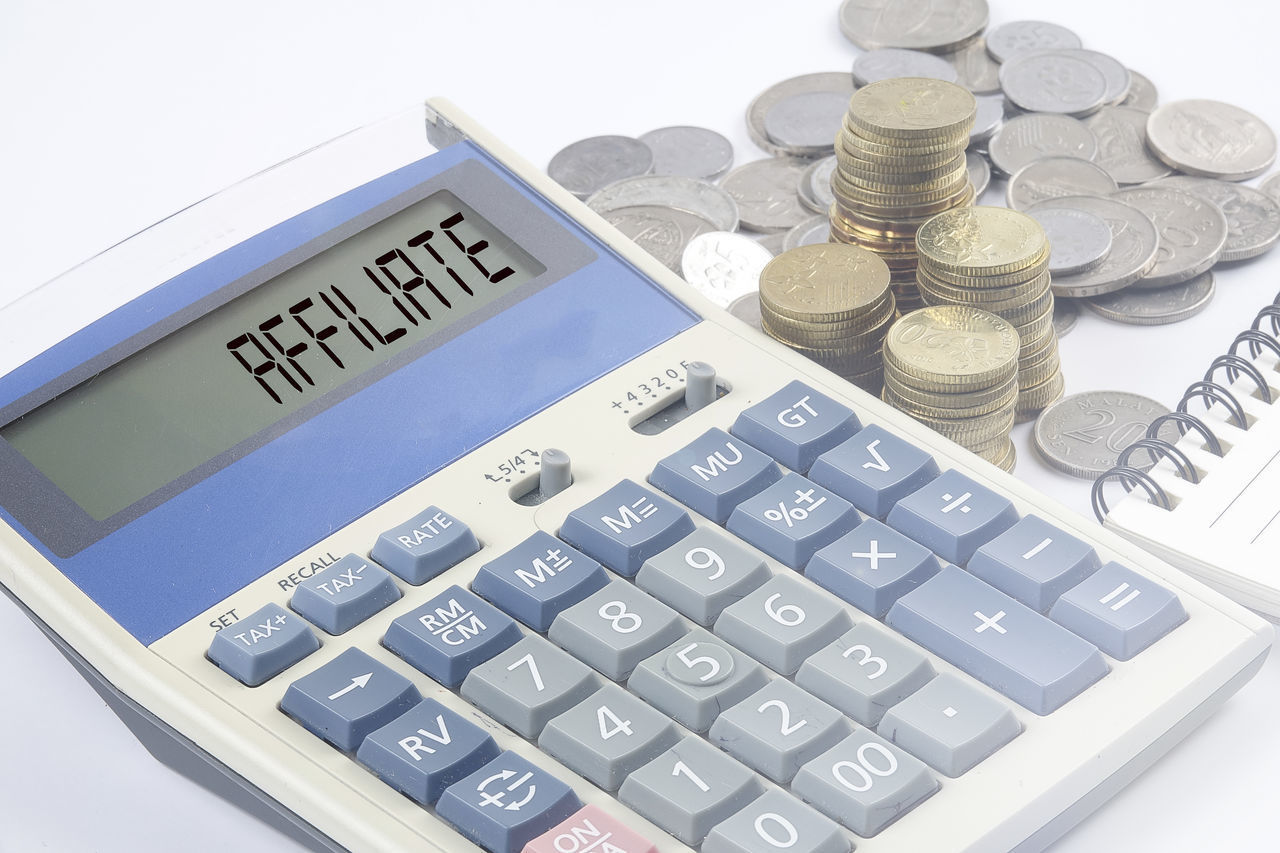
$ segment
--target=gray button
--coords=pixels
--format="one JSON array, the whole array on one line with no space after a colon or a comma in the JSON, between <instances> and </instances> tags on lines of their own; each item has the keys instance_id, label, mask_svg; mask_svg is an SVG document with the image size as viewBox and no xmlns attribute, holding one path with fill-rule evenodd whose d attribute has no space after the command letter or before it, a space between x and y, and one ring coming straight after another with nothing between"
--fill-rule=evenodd
<instances>
[{"instance_id":1,"label":"gray button","mask_svg":"<svg viewBox=\"0 0 1280 853\"><path fill-rule=\"evenodd\" d=\"M280 704L281 709L308 730L343 750L354 751L369 733L391 722L421 701L419 691L408 679L385 666L357 648L348 648L335 658L311 673L293 682L287 690Z\"/></svg>"},{"instance_id":2,"label":"gray button","mask_svg":"<svg viewBox=\"0 0 1280 853\"><path fill-rule=\"evenodd\" d=\"M732 705L766 684L768 677L763 666L704 630L696 629L636 667L628 682L628 688L693 732L705 733L722 709Z\"/></svg>"},{"instance_id":3,"label":"gray button","mask_svg":"<svg viewBox=\"0 0 1280 853\"><path fill-rule=\"evenodd\" d=\"M723 524L737 505L779 479L782 473L773 459L741 440L735 439L720 429L713 428L677 452L659 461L649 478L652 484L718 524Z\"/></svg>"},{"instance_id":4,"label":"gray button","mask_svg":"<svg viewBox=\"0 0 1280 853\"><path fill-rule=\"evenodd\" d=\"M793 575L777 575L741 601L725 609L715 623L714 632L778 672L789 675L796 671L804 659L832 641L851 626L851 621L844 608Z\"/></svg>"},{"instance_id":5,"label":"gray button","mask_svg":"<svg viewBox=\"0 0 1280 853\"><path fill-rule=\"evenodd\" d=\"M674 611L631 584L616 580L557 616L548 633L550 639L611 679L624 680L641 661L673 642L685 633L685 626Z\"/></svg>"},{"instance_id":6,"label":"gray button","mask_svg":"<svg viewBox=\"0 0 1280 853\"><path fill-rule=\"evenodd\" d=\"M738 505L729 516L727 528L748 542L791 568L800 569L817 550L830 543L859 523L862 517L848 502L833 493L795 473L790 473L760 493Z\"/></svg>"},{"instance_id":7,"label":"gray button","mask_svg":"<svg viewBox=\"0 0 1280 853\"><path fill-rule=\"evenodd\" d=\"M700 528L671 547L647 560L636 577L636 584L692 620L703 626L710 626L725 607L744 597L772 576L763 558L738 544L730 538L710 528Z\"/></svg>"},{"instance_id":8,"label":"gray button","mask_svg":"<svg viewBox=\"0 0 1280 853\"><path fill-rule=\"evenodd\" d=\"M904 748L940 772L952 778L960 776L1021 733L1021 725L1007 705L954 675L944 673L891 709L885 716L878 729L880 735Z\"/></svg>"},{"instance_id":9,"label":"gray button","mask_svg":"<svg viewBox=\"0 0 1280 853\"><path fill-rule=\"evenodd\" d=\"M559 532L561 538L624 577L633 577L647 558L665 549L693 531L694 525L688 513L676 504L629 480L623 480L602 495L570 513Z\"/></svg>"},{"instance_id":10,"label":"gray button","mask_svg":"<svg viewBox=\"0 0 1280 853\"><path fill-rule=\"evenodd\" d=\"M388 572L358 555L348 554L324 570L306 579L297 585L290 602L290 607L330 634L336 635L343 633L399 599L402 595Z\"/></svg>"},{"instance_id":11,"label":"gray button","mask_svg":"<svg viewBox=\"0 0 1280 853\"><path fill-rule=\"evenodd\" d=\"M686 737L666 752L628 777L619 791L619 797L624 803L686 844L697 846L712 828L754 800L764 790L761 782L752 772L699 738Z\"/></svg>"},{"instance_id":12,"label":"gray button","mask_svg":"<svg viewBox=\"0 0 1280 853\"><path fill-rule=\"evenodd\" d=\"M806 577L872 616L882 619L897 598L934 575L940 567L937 557L928 549L875 519L869 519L839 539L817 552L805 568Z\"/></svg>"},{"instance_id":13,"label":"gray button","mask_svg":"<svg viewBox=\"0 0 1280 853\"><path fill-rule=\"evenodd\" d=\"M304 620L273 603L265 606L246 617L216 633L208 651L209 658L230 675L250 687L258 686L283 671L319 648L319 641Z\"/></svg>"},{"instance_id":14,"label":"gray button","mask_svg":"<svg viewBox=\"0 0 1280 853\"><path fill-rule=\"evenodd\" d=\"M958 564L966 563L978 547L1002 533L1018 520L1017 513L1009 499L983 486L954 470L949 470L900 501L888 512L887 521L889 525L930 548L945 559Z\"/></svg>"},{"instance_id":15,"label":"gray button","mask_svg":"<svg viewBox=\"0 0 1280 853\"><path fill-rule=\"evenodd\" d=\"M676 743L680 737L678 730L668 718L616 685L609 684L579 704L549 722L538 739L539 747L596 785L614 792L628 775Z\"/></svg>"},{"instance_id":16,"label":"gray button","mask_svg":"<svg viewBox=\"0 0 1280 853\"><path fill-rule=\"evenodd\" d=\"M805 474L819 455L853 435L861 425L850 409L797 380L790 383L761 402L741 412L730 429L733 435L742 438L794 471Z\"/></svg>"},{"instance_id":17,"label":"gray button","mask_svg":"<svg viewBox=\"0 0 1280 853\"><path fill-rule=\"evenodd\" d=\"M435 506L430 506L410 520L387 531L380 535L371 552L370 557L409 583L419 585L432 578L479 550L480 546L475 536L467 525Z\"/></svg>"},{"instance_id":18,"label":"gray button","mask_svg":"<svg viewBox=\"0 0 1280 853\"><path fill-rule=\"evenodd\" d=\"M857 729L854 733L825 753L802 767L792 782L791 789L828 816L840 822L862 837L872 837L933 794L938 788L938 783L923 763L866 729Z\"/></svg>"},{"instance_id":19,"label":"gray button","mask_svg":"<svg viewBox=\"0 0 1280 853\"><path fill-rule=\"evenodd\" d=\"M884 518L896 502L925 484L939 473L937 464L929 454L878 425L872 424L865 427L855 435L820 456L809 471L809 478L848 500L861 511L875 518Z\"/></svg>"},{"instance_id":20,"label":"gray button","mask_svg":"<svg viewBox=\"0 0 1280 853\"><path fill-rule=\"evenodd\" d=\"M791 683L778 678L719 716L711 728L709 739L744 763L776 782L784 784L792 778L801 765L820 754L849 734L851 726L840 712Z\"/></svg>"},{"instance_id":21,"label":"gray button","mask_svg":"<svg viewBox=\"0 0 1280 853\"><path fill-rule=\"evenodd\" d=\"M1109 562L1096 573L1062 596L1049 613L1051 618L1088 640L1116 659L1128 660L1187 619L1187 614L1176 595L1169 590L1117 563Z\"/></svg>"},{"instance_id":22,"label":"gray button","mask_svg":"<svg viewBox=\"0 0 1280 853\"><path fill-rule=\"evenodd\" d=\"M1033 515L1028 515L996 538L980 547L969 561L966 567L971 573L1039 612L1046 612L1064 592L1082 581L1099 568L1100 561L1093 547Z\"/></svg>"},{"instance_id":23,"label":"gray button","mask_svg":"<svg viewBox=\"0 0 1280 853\"><path fill-rule=\"evenodd\" d=\"M461 686L462 695L500 722L527 738L536 738L548 721L592 694L599 686L598 678L588 667L538 636L527 636L514 645L471 671Z\"/></svg>"},{"instance_id":24,"label":"gray button","mask_svg":"<svg viewBox=\"0 0 1280 853\"><path fill-rule=\"evenodd\" d=\"M887 616L887 624L1037 714L1049 714L1107 673L1109 668L1097 648L1048 619L955 566L945 566L939 574L897 601Z\"/></svg>"},{"instance_id":25,"label":"gray button","mask_svg":"<svg viewBox=\"0 0 1280 853\"><path fill-rule=\"evenodd\" d=\"M730 818L713 828L702 844L702 853L819 853L849 853L852 844L836 824L781 790L772 789Z\"/></svg>"},{"instance_id":26,"label":"gray button","mask_svg":"<svg viewBox=\"0 0 1280 853\"><path fill-rule=\"evenodd\" d=\"M805 660L795 676L796 683L864 725L876 726L889 708L920 688L934 677L934 667L921 651L873 624L864 622L857 625L833 643Z\"/></svg>"}]
</instances>

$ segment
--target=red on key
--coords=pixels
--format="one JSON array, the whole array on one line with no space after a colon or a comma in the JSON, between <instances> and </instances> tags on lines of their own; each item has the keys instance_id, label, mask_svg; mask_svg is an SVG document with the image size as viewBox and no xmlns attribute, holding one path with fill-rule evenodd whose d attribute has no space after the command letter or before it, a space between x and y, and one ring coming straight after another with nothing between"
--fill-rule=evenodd
<instances>
[{"instance_id":1,"label":"red on key","mask_svg":"<svg viewBox=\"0 0 1280 853\"><path fill-rule=\"evenodd\" d=\"M608 813L593 805L587 805L566 820L526 844L522 853L657 853L656 845L634 832Z\"/></svg>"}]
</instances>

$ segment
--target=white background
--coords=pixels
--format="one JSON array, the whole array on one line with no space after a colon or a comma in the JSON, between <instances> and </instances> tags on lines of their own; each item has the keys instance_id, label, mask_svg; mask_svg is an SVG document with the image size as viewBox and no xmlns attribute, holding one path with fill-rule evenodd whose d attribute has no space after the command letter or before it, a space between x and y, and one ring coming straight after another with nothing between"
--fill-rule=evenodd
<instances>
[{"instance_id":1,"label":"white background","mask_svg":"<svg viewBox=\"0 0 1280 853\"><path fill-rule=\"evenodd\" d=\"M740 162L763 156L748 140L742 116L751 98L776 81L807 72L847 70L856 52L837 29L835 0L588 2L280 2L229 0L208 4L7 0L0 7L0 241L4 248L0 307L65 268L164 216L289 155L433 95L446 95L534 163L543 166L560 147L586 136L608 133L636 135L660 126L698 123L732 138ZM0 851L277 851L294 849L290 842L156 763L16 608L0 596ZM1280 832L1273 771L1280 759L1280 665L1274 657L1255 680L1165 759L1055 846L1055 852L1275 849ZM1074 28L1091 48L1110 53L1155 81L1164 101L1203 96L1235 102L1280 128L1280 98L1273 74L1278 13L1257 2L992 0L992 22L1038 17ZM1219 296L1207 312L1186 323L1157 329L1114 325L1087 314L1061 345L1068 393L1108 388L1143 392L1172 407L1182 390L1280 288L1280 253L1218 273ZM1034 457L1025 427L1018 429L1019 477L1086 514L1088 484L1049 471ZM12 333L0 326L0 356Z\"/></svg>"}]
</instances>

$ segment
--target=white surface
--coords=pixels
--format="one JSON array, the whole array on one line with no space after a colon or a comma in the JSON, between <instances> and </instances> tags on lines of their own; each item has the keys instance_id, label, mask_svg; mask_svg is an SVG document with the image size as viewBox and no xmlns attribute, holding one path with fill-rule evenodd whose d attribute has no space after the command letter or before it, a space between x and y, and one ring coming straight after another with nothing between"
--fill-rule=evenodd
<instances>
[{"instance_id":1,"label":"white surface","mask_svg":"<svg viewBox=\"0 0 1280 853\"><path fill-rule=\"evenodd\" d=\"M847 69L856 52L835 26L837 2L649 2L642 5L561 1L555 4L373 2L362 4L221 2L200 12L172 3L9 3L0 14L0 85L7 127L0 139L0 224L7 268L0 280L0 306L74 263L253 171L429 95L446 94L524 156L542 165L564 144L603 132L636 135L665 124L701 124L730 136L741 162L761 156L747 139L742 115L751 97L778 80L803 73ZM7 851L289 850L288 841L155 763L31 624L4 598L0 601L0 850ZM1273 804L1274 763L1280 759L1280 664L1273 656L1259 676L1199 731L1056 846L1054 851L1271 849L1280 833L1280 816ZM1063 24L1154 80L1164 100L1214 96L1240 104L1280 128L1280 97L1268 72L1279 13L1248 2L1129 4L1095 0L992 2L992 22L1035 17ZM1169 405L1280 286L1280 253L1218 273L1219 297L1206 313L1184 324L1149 329L1114 325L1087 314L1061 347L1069 392L1113 387L1145 393ZM1035 457L1019 428L1020 478L1086 513L1088 485L1047 470Z\"/></svg>"}]
</instances>

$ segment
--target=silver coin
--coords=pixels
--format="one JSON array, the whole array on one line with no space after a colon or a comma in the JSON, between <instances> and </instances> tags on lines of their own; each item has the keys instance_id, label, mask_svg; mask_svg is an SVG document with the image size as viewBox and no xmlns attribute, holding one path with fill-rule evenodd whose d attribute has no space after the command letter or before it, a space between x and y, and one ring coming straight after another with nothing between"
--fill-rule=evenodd
<instances>
[{"instance_id":1,"label":"silver coin","mask_svg":"<svg viewBox=\"0 0 1280 853\"><path fill-rule=\"evenodd\" d=\"M1131 84L1131 75L1127 67L1111 56L1098 51L1077 48L1061 51L1089 62L1102 73L1107 85L1107 90L1103 101L1109 105L1117 105L1127 97Z\"/></svg>"},{"instance_id":2,"label":"silver coin","mask_svg":"<svg viewBox=\"0 0 1280 853\"><path fill-rule=\"evenodd\" d=\"M1092 391L1063 398L1045 409L1037 418L1033 431L1034 445L1043 460L1058 470L1081 479L1093 479L1113 466L1118 456L1129 444L1145 435L1147 425L1158 416L1169 413L1169 409L1156 401L1133 393L1120 391ZM1135 467L1150 468L1153 462L1143 464L1141 457L1135 456L1132 461Z\"/></svg>"},{"instance_id":3,"label":"silver coin","mask_svg":"<svg viewBox=\"0 0 1280 853\"><path fill-rule=\"evenodd\" d=\"M976 97L977 107L973 128L970 134L969 143L970 147L989 141L1000 129L1004 123L1005 105L1003 97L997 96Z\"/></svg>"},{"instance_id":4,"label":"silver coin","mask_svg":"<svg viewBox=\"0 0 1280 853\"><path fill-rule=\"evenodd\" d=\"M790 151L807 156L822 156L830 154L834 149L834 141L839 133L849 106L849 98L840 92L810 92L793 95L783 99L769 109L764 117L765 132L771 142Z\"/></svg>"},{"instance_id":5,"label":"silver coin","mask_svg":"<svg viewBox=\"0 0 1280 853\"><path fill-rule=\"evenodd\" d=\"M741 232L748 236L754 238L756 242L770 252L774 256L781 254L784 250L785 239L790 230L785 231L781 231L770 233Z\"/></svg>"},{"instance_id":6,"label":"silver coin","mask_svg":"<svg viewBox=\"0 0 1280 853\"><path fill-rule=\"evenodd\" d=\"M799 185L800 200L807 208L816 213L827 215L835 199L831 184L831 177L837 166L837 159L834 155L815 162L806 168Z\"/></svg>"},{"instance_id":7,"label":"silver coin","mask_svg":"<svg viewBox=\"0 0 1280 853\"><path fill-rule=\"evenodd\" d=\"M1262 191L1239 183L1189 176L1176 176L1160 180L1157 185L1165 185L1184 190L1212 202L1223 212L1228 224L1228 237L1219 261L1225 262L1237 262L1258 256L1273 248L1280 239L1280 203Z\"/></svg>"},{"instance_id":8,"label":"silver coin","mask_svg":"<svg viewBox=\"0 0 1280 853\"><path fill-rule=\"evenodd\" d=\"M734 155L732 143L720 133L705 128L690 126L673 126L653 130L640 136L639 140L649 146L654 156L653 175L674 175L714 181L725 174L732 165Z\"/></svg>"},{"instance_id":9,"label":"silver coin","mask_svg":"<svg viewBox=\"0 0 1280 853\"><path fill-rule=\"evenodd\" d=\"M988 187L991 177L991 169L985 157L973 151L966 151L966 165L970 182L974 186L974 198L979 198Z\"/></svg>"},{"instance_id":10,"label":"silver coin","mask_svg":"<svg viewBox=\"0 0 1280 853\"><path fill-rule=\"evenodd\" d=\"M606 135L584 139L566 146L551 159L546 172L550 177L575 196L584 199L605 186L621 179L647 174L653 168L654 158L652 150L644 143L634 138L614 135Z\"/></svg>"},{"instance_id":11,"label":"silver coin","mask_svg":"<svg viewBox=\"0 0 1280 853\"><path fill-rule=\"evenodd\" d=\"M1062 114L1079 117L1090 114L1105 104L1109 86L1106 77L1091 61L1068 51L1039 50L1018 53L1000 66L1000 78L1002 89L1010 102L1024 111Z\"/></svg>"},{"instance_id":12,"label":"silver coin","mask_svg":"<svg viewBox=\"0 0 1280 853\"><path fill-rule=\"evenodd\" d=\"M1028 213L1044 228L1050 247L1049 270L1052 276L1069 275L1095 269L1103 262L1110 252L1113 240L1110 228L1104 219L1087 211L1062 208L1033 210Z\"/></svg>"},{"instance_id":13,"label":"silver coin","mask_svg":"<svg viewBox=\"0 0 1280 853\"><path fill-rule=\"evenodd\" d=\"M754 99L748 107L746 117L748 134L754 144L771 155L816 157L834 154L835 130L819 151L812 151L806 148L799 149L780 144L771 139L765 125L765 118L777 104L796 95L818 93L838 93L843 97L845 111L854 91L851 75L846 72L820 72L787 79L768 88Z\"/></svg>"},{"instance_id":14,"label":"silver coin","mask_svg":"<svg viewBox=\"0 0 1280 853\"><path fill-rule=\"evenodd\" d=\"M1133 286L1141 288L1166 286L1185 281L1211 268L1219 259L1225 245L1228 230L1225 215L1213 204L1189 193L1165 187L1145 186L1122 189L1110 197L1136 207L1153 220L1160 234L1159 249L1156 265Z\"/></svg>"},{"instance_id":15,"label":"silver coin","mask_svg":"<svg viewBox=\"0 0 1280 853\"><path fill-rule=\"evenodd\" d=\"M1095 269L1074 275L1053 277L1052 290L1055 297L1081 297L1113 292L1126 287L1141 278L1155 265L1160 243L1159 234L1153 221L1141 211L1112 197L1073 196L1045 200L1030 206L1026 212L1055 208L1079 209L1104 218L1112 232L1112 248L1105 261Z\"/></svg>"},{"instance_id":16,"label":"silver coin","mask_svg":"<svg viewBox=\"0 0 1280 853\"><path fill-rule=\"evenodd\" d=\"M700 234L717 230L713 223L687 211L654 205L617 208L601 215L629 238L669 269L679 273L684 249L691 240Z\"/></svg>"},{"instance_id":17,"label":"silver coin","mask_svg":"<svg viewBox=\"0 0 1280 853\"><path fill-rule=\"evenodd\" d=\"M1084 300L1085 304L1096 313L1110 320L1133 325L1160 325L1179 322L1199 313L1207 307L1215 292L1215 279L1212 271L1207 271L1185 282L1168 287L1155 289L1129 289Z\"/></svg>"},{"instance_id":18,"label":"silver coin","mask_svg":"<svg viewBox=\"0 0 1280 853\"><path fill-rule=\"evenodd\" d=\"M1080 120L1068 116L1043 113L1030 113L1009 119L991 141L988 150L993 166L1006 175L1011 175L1034 161L1053 156L1068 156L1091 161L1097 155L1097 141L1090 129Z\"/></svg>"},{"instance_id":19,"label":"silver coin","mask_svg":"<svg viewBox=\"0 0 1280 853\"><path fill-rule=\"evenodd\" d=\"M1280 172L1270 176L1259 184L1259 189L1274 199L1280 202Z\"/></svg>"},{"instance_id":20,"label":"silver coin","mask_svg":"<svg viewBox=\"0 0 1280 853\"><path fill-rule=\"evenodd\" d=\"M710 222L720 231L734 231L738 226L739 215L737 203L729 193L720 187L705 180L671 175L647 175L614 182L587 198L587 206L601 214L621 208L644 206L670 207L692 213Z\"/></svg>"},{"instance_id":21,"label":"silver coin","mask_svg":"<svg viewBox=\"0 0 1280 853\"><path fill-rule=\"evenodd\" d=\"M1058 156L1035 161L1022 168L1009 179L1006 194L1006 205L1015 210L1024 210L1033 204L1048 199L1079 195L1105 196L1117 191L1118 185L1106 170L1094 163L1077 158Z\"/></svg>"},{"instance_id":22,"label":"silver coin","mask_svg":"<svg viewBox=\"0 0 1280 853\"><path fill-rule=\"evenodd\" d=\"M810 217L812 213L801 203L799 195L799 182L810 162L804 159L779 157L752 161L736 168L723 179L722 186L738 203L741 225L745 228L761 232L775 232L787 230Z\"/></svg>"},{"instance_id":23,"label":"silver coin","mask_svg":"<svg viewBox=\"0 0 1280 853\"><path fill-rule=\"evenodd\" d=\"M976 95L994 94L1000 92L999 73L999 66L986 51L984 39L980 37L972 42L956 51L940 54L955 67L958 75L958 83Z\"/></svg>"},{"instance_id":24,"label":"silver coin","mask_svg":"<svg viewBox=\"0 0 1280 853\"><path fill-rule=\"evenodd\" d=\"M852 74L855 85L861 86L887 79L901 77L919 77L936 79L954 83L959 77L954 66L941 57L921 51L897 48L882 48L861 53L853 62Z\"/></svg>"},{"instance_id":25,"label":"silver coin","mask_svg":"<svg viewBox=\"0 0 1280 853\"><path fill-rule=\"evenodd\" d=\"M702 233L690 240L682 253L681 270L684 279L703 295L718 306L726 308L741 296L758 293L760 272L774 255L746 235L721 231Z\"/></svg>"},{"instance_id":26,"label":"silver coin","mask_svg":"<svg viewBox=\"0 0 1280 853\"><path fill-rule=\"evenodd\" d=\"M761 311L758 293L745 295L737 299L727 309L729 313L744 323L758 331L762 331Z\"/></svg>"},{"instance_id":27,"label":"silver coin","mask_svg":"<svg viewBox=\"0 0 1280 853\"><path fill-rule=\"evenodd\" d=\"M922 50L937 53L956 51L981 35L987 24L989 13L987 0L844 0L839 9L838 17L841 31L854 44L866 50L894 47Z\"/></svg>"},{"instance_id":28,"label":"silver coin","mask_svg":"<svg viewBox=\"0 0 1280 853\"><path fill-rule=\"evenodd\" d=\"M1275 162L1277 147L1276 135L1267 124L1251 113L1233 105L1211 100L1183 100L1164 105L1150 114L1147 125L1147 142L1159 158L1174 168L1192 174L1229 180L1242 180L1262 174Z\"/></svg>"},{"instance_id":29,"label":"silver coin","mask_svg":"<svg viewBox=\"0 0 1280 853\"><path fill-rule=\"evenodd\" d=\"M1061 48L1080 48L1082 43L1078 35L1062 26L1047 22L1027 20L1008 22L986 33L987 50L996 61L1003 63L1015 54L1031 50Z\"/></svg>"},{"instance_id":30,"label":"silver coin","mask_svg":"<svg viewBox=\"0 0 1280 853\"><path fill-rule=\"evenodd\" d=\"M1124 185L1145 183L1170 174L1169 167L1153 156L1146 144L1146 125L1148 114L1138 109L1128 107L1112 106L1106 107L1084 121L1098 139L1099 151L1095 161L1110 173L1117 183Z\"/></svg>"},{"instance_id":31,"label":"silver coin","mask_svg":"<svg viewBox=\"0 0 1280 853\"><path fill-rule=\"evenodd\" d=\"M1130 86L1129 93L1119 105L1142 110L1149 113L1155 110L1158 105L1158 91L1153 82L1145 76L1129 68L1130 80Z\"/></svg>"},{"instance_id":32,"label":"silver coin","mask_svg":"<svg viewBox=\"0 0 1280 853\"><path fill-rule=\"evenodd\" d=\"M1079 318L1080 310L1076 299L1054 297L1053 324L1056 336L1060 339L1074 329Z\"/></svg>"},{"instance_id":33,"label":"silver coin","mask_svg":"<svg viewBox=\"0 0 1280 853\"><path fill-rule=\"evenodd\" d=\"M827 215L819 215L799 224L786 232L782 246L784 252L802 246L829 242L830 232L830 222Z\"/></svg>"}]
</instances>

